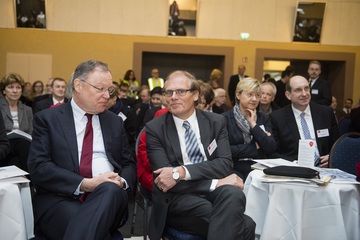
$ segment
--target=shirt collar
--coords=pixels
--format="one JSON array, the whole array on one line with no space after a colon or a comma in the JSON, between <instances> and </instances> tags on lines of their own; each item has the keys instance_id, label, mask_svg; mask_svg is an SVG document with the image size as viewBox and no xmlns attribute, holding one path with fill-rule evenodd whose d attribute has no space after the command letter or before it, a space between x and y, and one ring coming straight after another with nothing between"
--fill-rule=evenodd
<instances>
[{"instance_id":1,"label":"shirt collar","mask_svg":"<svg viewBox=\"0 0 360 240\"><path fill-rule=\"evenodd\" d=\"M291 105L295 118L301 117L300 116L300 115L302 112L302 111L299 110L294 107L292 106L294 105ZM306 113L304 114L307 115L311 116L310 106L309 104L303 112Z\"/></svg>"}]
</instances>

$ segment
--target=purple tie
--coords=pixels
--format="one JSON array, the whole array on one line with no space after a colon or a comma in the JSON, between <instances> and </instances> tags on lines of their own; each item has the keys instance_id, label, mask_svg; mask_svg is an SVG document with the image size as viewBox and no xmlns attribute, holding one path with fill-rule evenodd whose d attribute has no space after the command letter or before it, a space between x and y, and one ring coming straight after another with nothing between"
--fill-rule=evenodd
<instances>
[{"instance_id":1,"label":"purple tie","mask_svg":"<svg viewBox=\"0 0 360 240\"><path fill-rule=\"evenodd\" d=\"M81 155L80 162L80 175L86 178L92 178L92 164L93 144L93 137L92 118L93 114L88 114L86 113L85 115L88 119L84 136ZM85 201L86 197L87 194L85 192L80 198L81 201Z\"/></svg>"}]
</instances>

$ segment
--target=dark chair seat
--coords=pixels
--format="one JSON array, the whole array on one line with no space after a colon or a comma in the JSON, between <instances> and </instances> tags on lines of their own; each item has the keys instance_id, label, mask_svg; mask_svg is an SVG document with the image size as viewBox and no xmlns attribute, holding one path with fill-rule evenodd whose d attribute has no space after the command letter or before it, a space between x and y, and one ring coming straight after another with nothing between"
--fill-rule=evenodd
<instances>
[{"instance_id":1,"label":"dark chair seat","mask_svg":"<svg viewBox=\"0 0 360 240\"><path fill-rule=\"evenodd\" d=\"M162 238L165 240L204 240L204 239L196 235L195 235L189 233L183 232L170 227L166 227L163 234Z\"/></svg>"}]
</instances>

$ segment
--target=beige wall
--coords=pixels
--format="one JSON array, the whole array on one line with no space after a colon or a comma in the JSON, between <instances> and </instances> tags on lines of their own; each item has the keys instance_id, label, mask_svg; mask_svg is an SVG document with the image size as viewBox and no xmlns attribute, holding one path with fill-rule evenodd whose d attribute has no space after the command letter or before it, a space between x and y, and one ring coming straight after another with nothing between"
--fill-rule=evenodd
<instances>
[{"instance_id":1,"label":"beige wall","mask_svg":"<svg viewBox=\"0 0 360 240\"><path fill-rule=\"evenodd\" d=\"M52 56L52 76L60 76L67 79L78 63L89 58L95 58L108 63L113 70L114 79L118 80L127 69L135 68L133 64L133 43L179 44L198 46L234 47L234 63L231 67L236 73L237 65L246 61L248 75L255 75L256 49L272 49L302 51L333 52L347 52L356 54L354 74L354 79L346 79L355 100L360 99L360 60L360 13L360 0L338 0L318 1L327 3L321 44L292 43L292 28L295 16L295 7L298 0L198 0L197 37L167 37L167 30L169 1L159 0L63 0L59 1L47 0L47 30L33 29L15 29L15 21L14 0L0 0L0 76L6 72L6 57L8 53L33 54L48 54ZM248 41L239 40L239 32L248 32L252 35Z\"/></svg>"},{"instance_id":2,"label":"beige wall","mask_svg":"<svg viewBox=\"0 0 360 240\"><path fill-rule=\"evenodd\" d=\"M133 66L133 55L134 43L171 44L177 44L197 46L232 47L234 50L233 73L237 72L237 66L246 58L247 74L253 76L255 75L256 53L258 49L265 49L301 51L352 53L356 54L354 73L354 79L346 79L348 91L352 92L356 103L360 96L360 69L359 65L360 59L360 47L350 46L317 45L307 44L276 43L249 41L219 40L212 40L189 38L179 38L147 37L120 35L83 33L63 32L44 31L36 29L0 29L0 76L4 75L6 71L6 57L7 53L17 53L48 54L52 56L52 76L59 76L67 79L78 64L83 61L89 59L97 59L108 63L112 70L114 79L117 80L123 76L126 70L135 68L139 69L141 66ZM224 76L227 82L229 76ZM135 73L139 77L140 73Z\"/></svg>"},{"instance_id":3,"label":"beige wall","mask_svg":"<svg viewBox=\"0 0 360 240\"><path fill-rule=\"evenodd\" d=\"M48 29L54 31L102 33L165 37L167 33L169 8L169 1L163 0L61 0L47 0L46 16ZM291 43L292 38L293 26L295 18L295 11L297 0L197 0L198 15L196 28L197 38L208 39L224 39L239 40L241 31L250 33L250 40L256 41L279 42ZM360 45L360 0L317 0L317 2L326 2L325 15L322 34L321 43L327 45ZM0 28L15 28L15 21L14 0L0 0Z\"/></svg>"}]
</instances>

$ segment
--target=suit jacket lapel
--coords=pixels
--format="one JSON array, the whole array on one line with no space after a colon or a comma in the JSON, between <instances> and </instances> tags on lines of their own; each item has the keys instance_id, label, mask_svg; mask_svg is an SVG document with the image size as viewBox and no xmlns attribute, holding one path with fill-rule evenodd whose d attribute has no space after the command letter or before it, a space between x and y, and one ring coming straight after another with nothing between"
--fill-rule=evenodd
<instances>
[{"instance_id":1,"label":"suit jacket lapel","mask_svg":"<svg viewBox=\"0 0 360 240\"><path fill-rule=\"evenodd\" d=\"M165 141L166 145L166 149L171 149L174 153L169 155L170 156L174 156L174 158L169 160L171 160L171 162L179 162L177 163L181 165L185 164L183 162L181 149L180 145L179 138L175 124L172 114L168 113L166 113L167 115L166 120L166 124L161 127L166 128L166 131L163 131L167 133L165 137L166 137Z\"/></svg>"},{"instance_id":2,"label":"suit jacket lapel","mask_svg":"<svg viewBox=\"0 0 360 240\"><path fill-rule=\"evenodd\" d=\"M201 141L203 145L204 151L207 159L210 160L211 156L209 154L207 150L207 148L210 144L210 142L214 139L210 139L210 130L211 128L210 123L205 116L201 111L202 110L196 110L197 118L198 123L200 132L201 140Z\"/></svg>"},{"instance_id":3,"label":"suit jacket lapel","mask_svg":"<svg viewBox=\"0 0 360 240\"><path fill-rule=\"evenodd\" d=\"M69 147L74 165L74 167L75 165L77 170L79 173L79 161L78 150L76 133L74 119L72 110L70 102L68 103L67 103L65 107L61 109L58 113L58 120L59 124L63 131L64 135Z\"/></svg>"},{"instance_id":4,"label":"suit jacket lapel","mask_svg":"<svg viewBox=\"0 0 360 240\"><path fill-rule=\"evenodd\" d=\"M285 119L287 120L288 127L289 125L290 132L293 136L294 138L299 139L300 139L300 135L299 131L294 114L292 110L291 105L288 105L287 108Z\"/></svg>"}]
</instances>

